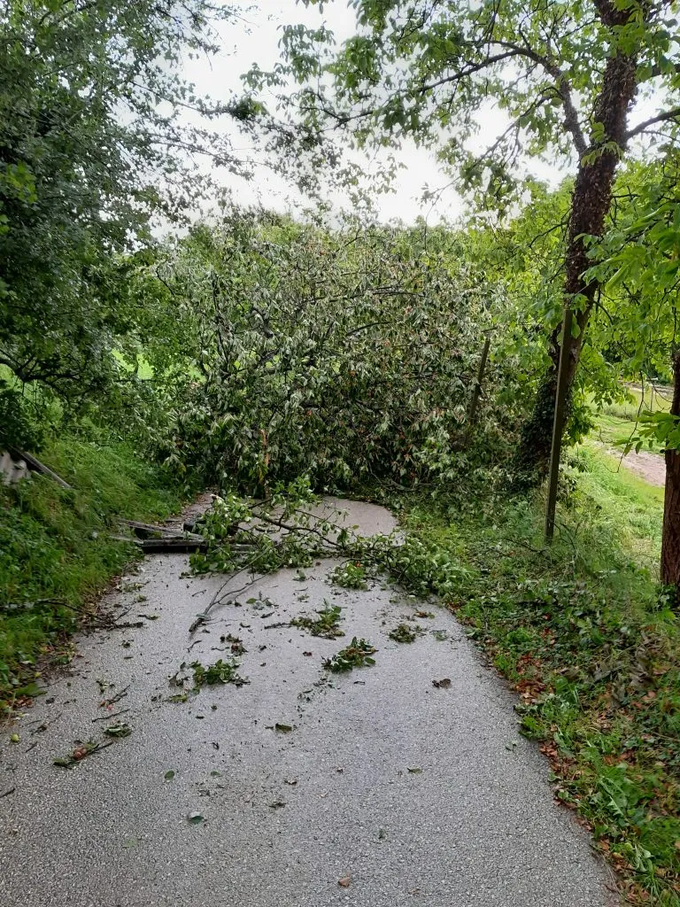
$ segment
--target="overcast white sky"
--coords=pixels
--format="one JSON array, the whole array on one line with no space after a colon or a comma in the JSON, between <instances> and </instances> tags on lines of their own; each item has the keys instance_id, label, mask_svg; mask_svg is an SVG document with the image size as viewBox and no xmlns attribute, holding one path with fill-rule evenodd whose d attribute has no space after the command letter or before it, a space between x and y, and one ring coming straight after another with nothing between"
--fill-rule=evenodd
<instances>
[{"instance_id":1,"label":"overcast white sky","mask_svg":"<svg viewBox=\"0 0 680 907\"><path fill-rule=\"evenodd\" d=\"M240 75L256 63L265 71L273 68L279 57L280 25L301 22L310 25L326 23L340 41L354 33L354 13L346 7L344 0L330 4L322 16L318 11L299 6L295 0L257 0L256 8L244 14L243 21L221 25L222 52L211 60L189 61L185 68L185 76L195 83L200 93L208 94L215 100L221 100L231 93L243 91ZM432 189L445 186L451 179L443 172L432 154L410 146L400 151L399 160L404 166L394 186L395 193L378 197L377 207L380 220L399 218L411 223L419 214L428 215L431 222L455 217L461 209L460 201L452 189L448 189L437 203L422 202L421 197L426 183ZM260 203L267 207L283 210L300 203L300 198L283 180L261 166L256 172L256 179L250 182L243 181L226 172L220 173L220 181L231 189L235 200L242 204ZM247 150L249 145L241 140L235 140L235 148ZM379 166L379 162L371 162L367 157L366 168ZM335 197L334 202L342 204L346 201Z\"/></svg>"},{"instance_id":2,"label":"overcast white sky","mask_svg":"<svg viewBox=\"0 0 680 907\"><path fill-rule=\"evenodd\" d=\"M208 94L215 100L222 100L233 92L242 92L241 74L256 63L265 71L273 68L279 57L280 25L300 22L317 26L324 22L333 32L339 42L355 33L355 19L353 10L347 8L345 0L329 3L322 16L317 9L309 9L292 0L256 0L251 11L244 13L242 21L222 24L220 31L222 52L210 61L190 61L185 68L185 76L195 83L201 93ZM455 218L463 206L452 187L443 192L437 202L421 200L424 188L437 189L450 183L451 179L441 168L433 155L412 145L404 145L397 157L404 168L395 183L393 193L378 197L376 205L380 220L400 219L410 224L419 215L426 216L429 222ZM300 203L300 199L281 178L271 174L266 168L258 168L255 180L249 183L238 179L225 171L219 180L232 190L235 201L244 204L261 203L266 207L284 210ZM501 115L491 110L484 112L481 141L493 140L506 122ZM557 181L561 176L555 169L539 166L536 172L544 179ZM366 157L365 168L380 166L380 160L371 161ZM247 151L247 145L242 140L234 142L237 149ZM334 197L332 202L343 204L345 200Z\"/></svg>"},{"instance_id":3,"label":"overcast white sky","mask_svg":"<svg viewBox=\"0 0 680 907\"><path fill-rule=\"evenodd\" d=\"M246 7L250 1L253 8L244 13L241 20L222 24L220 31L221 52L211 60L188 61L183 75L195 83L200 93L218 101L243 92L241 76L256 62L264 72L273 68L279 58L280 29L283 24L301 23L317 27L323 23L333 31L339 43L355 32L355 13L347 7L348 0L329 0L323 13L298 4L295 0L223 0ZM420 214L433 223L440 219L452 220L462 211L462 204L452 187L445 190L436 202L422 200L424 187L435 190L451 184L451 176L444 172L432 154L407 144L396 155L403 168L394 185L394 193L377 198L376 206L381 220L399 219L411 224ZM259 167L253 182L246 182L225 171L217 174L220 181L231 190L235 201L245 205L257 203L269 208L284 210L302 205L304 201L281 179L264 167ZM487 147L509 122L503 114L489 107L480 116L479 148ZM555 187L568 172L560 166L533 160L532 169L536 176ZM651 96L639 99L633 119L637 121L656 111L658 98ZM237 136L234 149L242 155L257 158L258 152ZM360 163L368 171L380 166L380 159L371 161L367 158ZM347 206L347 200L332 196L330 200L334 205Z\"/></svg>"}]
</instances>

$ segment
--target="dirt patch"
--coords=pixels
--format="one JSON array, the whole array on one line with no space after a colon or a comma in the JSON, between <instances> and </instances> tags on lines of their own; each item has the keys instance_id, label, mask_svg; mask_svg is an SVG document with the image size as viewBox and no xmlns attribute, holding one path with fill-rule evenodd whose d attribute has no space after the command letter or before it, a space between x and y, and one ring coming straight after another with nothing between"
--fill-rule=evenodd
<instances>
[{"instance_id":1,"label":"dirt patch","mask_svg":"<svg viewBox=\"0 0 680 907\"><path fill-rule=\"evenodd\" d=\"M650 484L659 487L664 487L666 472L665 462L662 455L646 451L635 452L631 451L623 457L619 451L608 449L610 453L627 469Z\"/></svg>"}]
</instances>

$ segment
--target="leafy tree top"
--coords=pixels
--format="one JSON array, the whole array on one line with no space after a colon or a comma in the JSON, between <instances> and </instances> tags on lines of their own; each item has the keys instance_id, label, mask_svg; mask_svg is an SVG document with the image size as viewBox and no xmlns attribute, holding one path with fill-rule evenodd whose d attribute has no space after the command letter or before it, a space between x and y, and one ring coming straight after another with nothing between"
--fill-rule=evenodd
<instances>
[{"instance_id":1,"label":"leafy tree top","mask_svg":"<svg viewBox=\"0 0 680 907\"><path fill-rule=\"evenodd\" d=\"M297 100L305 118L325 128L331 123L348 128L357 144L393 145L408 136L422 145L436 147L442 159L462 173L463 184L473 191L489 193L501 204L517 185L522 163L532 156L544 155L583 160L615 146L618 154L633 135L674 128L680 113L680 47L676 40L678 3L673 0L580 0L571 3L552 0L484 0L474 3L449 0L353 0L358 22L357 33L336 50L326 29L311 31L296 25L284 29L282 46L286 62L271 73L252 72L253 83L279 84L290 74L303 85ZM637 85L637 99L653 93L663 108L652 119L630 129L611 117L612 94L626 64ZM507 116L508 125L487 149L471 154L469 141L478 130L480 111L492 100ZM307 5L326 6L325 0L306 0Z\"/></svg>"},{"instance_id":2,"label":"leafy tree top","mask_svg":"<svg viewBox=\"0 0 680 907\"><path fill-rule=\"evenodd\" d=\"M116 290L111 255L149 238L148 224L152 215L180 219L207 189L194 162L203 155L235 169L239 166L225 137L219 135L210 121L231 109L202 99L179 74L183 58L216 50L210 22L235 15L233 5L214 5L206 0L136 0L131 4L114 0L5 0L0 6L0 360L22 381L39 381L79 397L103 383L113 367L108 352L116 325ZM197 126L186 125L179 114L188 107L197 113Z\"/></svg>"}]
</instances>

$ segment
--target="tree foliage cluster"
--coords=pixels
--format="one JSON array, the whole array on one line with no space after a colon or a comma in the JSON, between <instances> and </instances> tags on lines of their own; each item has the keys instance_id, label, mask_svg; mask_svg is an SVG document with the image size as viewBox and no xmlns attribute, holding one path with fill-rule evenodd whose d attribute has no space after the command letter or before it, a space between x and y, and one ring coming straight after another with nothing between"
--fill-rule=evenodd
<instances>
[{"instance_id":1,"label":"tree foliage cluster","mask_svg":"<svg viewBox=\"0 0 680 907\"><path fill-rule=\"evenodd\" d=\"M181 337L181 367L176 374L174 421L164 447L168 461L183 470L196 470L223 483L234 481L253 492L277 481L289 481L306 474L317 488L348 488L386 478L403 486L436 479L451 480L480 458L488 463L512 433L510 410L493 388L512 386L512 359L491 357L484 380L485 393L474 395L484 343L507 305L503 280L481 277L470 257L470 241L464 234L441 230L373 228L350 222L333 230L297 223L278 216L236 211L217 226L198 225L189 236L166 248L151 269L161 291L155 309L166 323L176 317L175 339ZM158 375L167 349L167 333L143 346L144 354ZM476 395L474 425L470 421L472 402ZM148 281L148 268L139 278Z\"/></svg>"},{"instance_id":2,"label":"tree foliage cluster","mask_svg":"<svg viewBox=\"0 0 680 907\"><path fill-rule=\"evenodd\" d=\"M179 74L183 59L214 50L213 22L234 15L232 6L215 6L207 0L141 0L132 4L110 0L5 0L0 6L0 361L3 370L0 401L3 413L0 442L11 443L27 418L26 395L17 394L17 387L31 386L30 400L57 394L63 405L72 406L103 393L120 375L111 352L115 337L125 331L127 312L119 303L119 285L123 277L118 256L149 240L151 225L161 217L170 222L183 218L206 191L206 183L196 171L195 159L205 155L217 164L238 168L227 136L213 128L216 118L229 112L229 106L201 99ZM189 108L197 113L199 126L189 127L179 114Z\"/></svg>"}]
</instances>

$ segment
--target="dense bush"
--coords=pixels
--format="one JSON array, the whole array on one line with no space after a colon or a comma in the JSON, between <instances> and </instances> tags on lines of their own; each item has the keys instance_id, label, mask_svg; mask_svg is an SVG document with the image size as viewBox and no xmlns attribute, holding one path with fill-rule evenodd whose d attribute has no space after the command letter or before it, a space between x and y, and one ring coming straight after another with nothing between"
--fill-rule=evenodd
<instances>
[{"instance_id":1,"label":"dense bush","mask_svg":"<svg viewBox=\"0 0 680 907\"><path fill-rule=\"evenodd\" d=\"M185 373L191 376L177 402L173 444L166 449L168 462L184 470L200 469L206 476L256 491L275 480L289 480L306 473L317 488L350 487L360 482L388 477L402 484L456 475L476 437L468 418L485 336L502 298L500 285L490 286L472 269L463 234L350 226L331 232L273 217L239 213L215 228L199 227L172 249L157 271L167 290L165 305L175 310L178 330L184 339ZM492 393L481 396L477 422L487 451L500 441L500 423L505 413ZM491 357L484 383L494 388L501 368ZM146 349L152 361L157 352L152 345Z\"/></svg>"}]
</instances>

